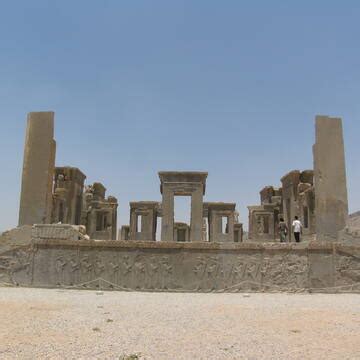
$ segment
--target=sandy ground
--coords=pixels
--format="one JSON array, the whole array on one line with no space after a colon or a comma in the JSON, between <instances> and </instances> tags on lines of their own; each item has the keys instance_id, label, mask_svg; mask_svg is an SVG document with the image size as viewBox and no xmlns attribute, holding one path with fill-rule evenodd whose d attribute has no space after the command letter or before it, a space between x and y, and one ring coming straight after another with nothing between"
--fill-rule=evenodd
<instances>
[{"instance_id":1,"label":"sandy ground","mask_svg":"<svg viewBox=\"0 0 360 360\"><path fill-rule=\"evenodd\" d=\"M360 359L360 295L256 294L191 294L106 292L99 294L95 291L0 288L0 359L118 359L125 355L139 354L140 359Z\"/></svg>"}]
</instances>

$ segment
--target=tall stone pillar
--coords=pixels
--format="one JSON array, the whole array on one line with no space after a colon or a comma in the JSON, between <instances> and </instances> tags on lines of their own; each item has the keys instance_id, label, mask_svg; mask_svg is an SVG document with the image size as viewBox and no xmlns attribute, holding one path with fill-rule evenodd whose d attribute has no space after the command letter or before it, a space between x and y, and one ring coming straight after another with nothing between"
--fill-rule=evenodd
<instances>
[{"instance_id":1,"label":"tall stone pillar","mask_svg":"<svg viewBox=\"0 0 360 360\"><path fill-rule=\"evenodd\" d=\"M52 189L55 163L56 145L54 138L54 112L32 112L28 114L23 167L19 219L19 226L24 225L42 224L51 222L52 199Z\"/></svg>"},{"instance_id":2,"label":"tall stone pillar","mask_svg":"<svg viewBox=\"0 0 360 360\"><path fill-rule=\"evenodd\" d=\"M316 116L316 142L313 149L314 157L315 206L316 218L316 227L317 239L321 241L336 241L338 232L345 227L348 214L348 205L345 160L342 121L340 118L331 118L327 116Z\"/></svg>"},{"instance_id":3,"label":"tall stone pillar","mask_svg":"<svg viewBox=\"0 0 360 360\"><path fill-rule=\"evenodd\" d=\"M199 187L191 194L191 218L190 227L191 241L197 241L201 242L202 240L203 213L203 187Z\"/></svg>"},{"instance_id":4,"label":"tall stone pillar","mask_svg":"<svg viewBox=\"0 0 360 360\"><path fill-rule=\"evenodd\" d=\"M174 241L174 192L165 186L162 195L162 224L161 237L161 241Z\"/></svg>"}]
</instances>

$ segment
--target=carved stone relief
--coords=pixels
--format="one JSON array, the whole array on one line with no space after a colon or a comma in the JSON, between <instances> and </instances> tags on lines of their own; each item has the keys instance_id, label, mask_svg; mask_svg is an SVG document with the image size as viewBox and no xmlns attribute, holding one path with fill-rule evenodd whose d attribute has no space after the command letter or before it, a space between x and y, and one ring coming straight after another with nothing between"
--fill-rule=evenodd
<instances>
[{"instance_id":1,"label":"carved stone relief","mask_svg":"<svg viewBox=\"0 0 360 360\"><path fill-rule=\"evenodd\" d=\"M243 250L213 250L184 248L139 248L117 247L111 248L46 246L14 250L0 254L0 283L7 284L46 287L71 287L95 289L99 287L106 289L119 289L158 291L198 291L202 292L219 291L235 292L240 291L283 291L309 289L331 292L333 288L344 286L344 291L360 290L360 250L355 250L332 252L320 248L316 250L265 250L254 248Z\"/></svg>"},{"instance_id":2,"label":"carved stone relief","mask_svg":"<svg viewBox=\"0 0 360 360\"><path fill-rule=\"evenodd\" d=\"M336 279L335 277L336 286L343 286L356 284L357 289L360 289L360 254L338 253L336 256L335 269ZM346 291L346 288L342 289ZM351 288L347 289L351 291Z\"/></svg>"},{"instance_id":3,"label":"carved stone relief","mask_svg":"<svg viewBox=\"0 0 360 360\"><path fill-rule=\"evenodd\" d=\"M262 284L265 289L274 287L273 288L281 290L305 289L308 285L308 260L306 255L294 255L289 252L285 253L265 255L263 261L261 270L262 276Z\"/></svg>"},{"instance_id":4,"label":"carved stone relief","mask_svg":"<svg viewBox=\"0 0 360 360\"><path fill-rule=\"evenodd\" d=\"M19 285L24 284L31 282L32 258L32 253L28 250L18 249L16 250L10 251L0 255L0 283L5 284Z\"/></svg>"}]
</instances>

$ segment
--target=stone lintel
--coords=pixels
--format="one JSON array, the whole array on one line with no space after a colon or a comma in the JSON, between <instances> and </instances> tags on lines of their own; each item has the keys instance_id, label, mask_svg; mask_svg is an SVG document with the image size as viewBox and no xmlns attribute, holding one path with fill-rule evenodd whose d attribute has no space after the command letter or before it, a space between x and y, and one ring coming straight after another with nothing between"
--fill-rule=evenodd
<instances>
[{"instance_id":1,"label":"stone lintel","mask_svg":"<svg viewBox=\"0 0 360 360\"><path fill-rule=\"evenodd\" d=\"M183 222L175 222L174 224L174 228L189 228L189 225L187 223Z\"/></svg>"},{"instance_id":2,"label":"stone lintel","mask_svg":"<svg viewBox=\"0 0 360 360\"><path fill-rule=\"evenodd\" d=\"M264 204L262 205L248 206L248 210L251 212L254 211L260 212L271 213L273 214L274 209L278 207L278 205L276 204Z\"/></svg>"},{"instance_id":3,"label":"stone lintel","mask_svg":"<svg viewBox=\"0 0 360 360\"><path fill-rule=\"evenodd\" d=\"M67 180L74 180L80 183L84 182L86 178L86 176L80 169L76 167L66 166L57 166L55 169L55 177L59 175L60 174L64 174L70 176L70 179Z\"/></svg>"},{"instance_id":4,"label":"stone lintel","mask_svg":"<svg viewBox=\"0 0 360 360\"><path fill-rule=\"evenodd\" d=\"M231 211L235 211L236 205L236 203L215 202L214 202L208 202L204 203L204 208L208 210L213 210L222 211L226 210Z\"/></svg>"},{"instance_id":5,"label":"stone lintel","mask_svg":"<svg viewBox=\"0 0 360 360\"><path fill-rule=\"evenodd\" d=\"M205 194L206 185L206 181L208 174L207 172L196 172L186 171L182 172L178 171L162 171L158 173L161 183L160 189L162 195L163 191L163 184L167 183L168 184L184 184L184 185L193 183L195 185L202 184L203 188L203 194Z\"/></svg>"},{"instance_id":6,"label":"stone lintel","mask_svg":"<svg viewBox=\"0 0 360 360\"><path fill-rule=\"evenodd\" d=\"M159 206L159 202L155 201L139 201L137 202L130 202L129 204L131 209L154 209L156 210Z\"/></svg>"}]
</instances>

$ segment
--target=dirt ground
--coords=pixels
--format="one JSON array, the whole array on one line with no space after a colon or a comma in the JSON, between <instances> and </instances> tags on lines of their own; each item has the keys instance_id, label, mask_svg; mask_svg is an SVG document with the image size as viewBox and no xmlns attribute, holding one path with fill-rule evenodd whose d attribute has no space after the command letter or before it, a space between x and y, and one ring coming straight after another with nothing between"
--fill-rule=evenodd
<instances>
[{"instance_id":1,"label":"dirt ground","mask_svg":"<svg viewBox=\"0 0 360 360\"><path fill-rule=\"evenodd\" d=\"M126 357L144 359L360 359L360 295L344 294L329 295L323 294L189 294L161 293L109 292L8 288L0 288L0 359L121 359Z\"/></svg>"}]
</instances>

